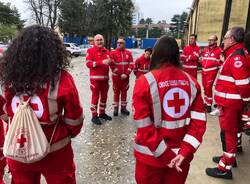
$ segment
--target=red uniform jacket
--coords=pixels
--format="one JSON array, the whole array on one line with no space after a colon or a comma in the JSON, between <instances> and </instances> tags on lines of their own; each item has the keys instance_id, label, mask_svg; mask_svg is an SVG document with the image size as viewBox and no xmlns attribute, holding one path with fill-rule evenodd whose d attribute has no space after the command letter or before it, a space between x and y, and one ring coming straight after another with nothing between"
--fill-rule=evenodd
<instances>
[{"instance_id":1,"label":"red uniform jacket","mask_svg":"<svg viewBox=\"0 0 250 184\"><path fill-rule=\"evenodd\" d=\"M87 50L87 52L86 61L87 61L86 65L90 70L90 80L108 80L109 78L109 66L105 64L103 64L103 60L108 59L106 58L110 57L110 52L105 48L99 48L95 46L94 47Z\"/></svg>"},{"instance_id":2,"label":"red uniform jacket","mask_svg":"<svg viewBox=\"0 0 250 184\"><path fill-rule=\"evenodd\" d=\"M150 58L148 59L145 58L144 54L141 56L135 61L134 72L136 76L136 78L139 78L140 76L145 74L149 72L150 68Z\"/></svg>"},{"instance_id":3,"label":"red uniform jacket","mask_svg":"<svg viewBox=\"0 0 250 184\"><path fill-rule=\"evenodd\" d=\"M133 59L132 55L130 51L126 49L121 50L117 48L111 52L111 57L113 61L113 65L111 65L112 72L114 76L119 75L125 74L128 75L130 74L132 70L134 65L133 63Z\"/></svg>"},{"instance_id":4,"label":"red uniform jacket","mask_svg":"<svg viewBox=\"0 0 250 184\"><path fill-rule=\"evenodd\" d=\"M239 110L243 108L244 104L250 101L250 84L249 80L250 74L250 63L249 56L243 46L244 45L240 43L232 46L225 51L225 60L221 68L216 82L215 91L215 100L217 104L223 106Z\"/></svg>"},{"instance_id":5,"label":"red uniform jacket","mask_svg":"<svg viewBox=\"0 0 250 184\"><path fill-rule=\"evenodd\" d=\"M1 120L3 119L0 119L0 181L1 179L1 169L2 169L1 165L1 161L4 160L3 151L2 153L3 149L4 140L5 134L4 123L5 122ZM1 116L5 114L3 110L3 109L5 102L4 98L0 95L0 116Z\"/></svg>"},{"instance_id":6,"label":"red uniform jacket","mask_svg":"<svg viewBox=\"0 0 250 184\"><path fill-rule=\"evenodd\" d=\"M217 71L221 65L222 64L220 60L221 50L221 48L217 46L215 47L209 47L205 48L202 54L202 58L201 62L202 66L202 71L205 72L213 71Z\"/></svg>"},{"instance_id":7,"label":"red uniform jacket","mask_svg":"<svg viewBox=\"0 0 250 184\"><path fill-rule=\"evenodd\" d=\"M138 128L135 140L134 154L137 159L146 164L158 167L166 167L170 160L178 154L182 154L186 158L191 161L193 155L201 143L203 135L205 131L206 123L206 117L203 100L202 100L200 87L196 80L192 78L187 74L175 67L171 66L165 66L164 68L152 71L139 78L136 82L133 95L133 113L135 126Z\"/></svg>"},{"instance_id":8,"label":"red uniform jacket","mask_svg":"<svg viewBox=\"0 0 250 184\"><path fill-rule=\"evenodd\" d=\"M59 75L59 80L55 84L54 90L53 91L49 81L32 97L30 101L30 105L34 111L40 121L41 125L46 137L49 142L55 125L58 121L58 124L52 141L52 145L57 142L57 147L62 148L67 145L70 141L70 137L75 137L80 131L83 124L83 114L77 90L74 82L72 77L69 73L65 71L61 71ZM8 116L12 119L19 103L20 103L20 97L14 96L8 89L4 89L4 97L6 102L5 107L6 112ZM23 95L24 100L28 100L28 96Z\"/></svg>"},{"instance_id":9,"label":"red uniform jacket","mask_svg":"<svg viewBox=\"0 0 250 184\"><path fill-rule=\"evenodd\" d=\"M183 50L183 51L181 55L181 59L183 63L183 68L193 69L197 69L199 58L199 56L201 52L200 47L196 45L190 45L186 46Z\"/></svg>"}]
</instances>

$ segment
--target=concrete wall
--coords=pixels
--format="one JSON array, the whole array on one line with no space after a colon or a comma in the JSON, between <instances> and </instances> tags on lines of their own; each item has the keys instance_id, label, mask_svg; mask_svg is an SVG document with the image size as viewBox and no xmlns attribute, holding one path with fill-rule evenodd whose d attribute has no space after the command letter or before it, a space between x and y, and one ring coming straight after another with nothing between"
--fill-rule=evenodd
<instances>
[{"instance_id":1,"label":"concrete wall","mask_svg":"<svg viewBox=\"0 0 250 184\"><path fill-rule=\"evenodd\" d=\"M199 7L199 11L197 28L198 40L200 42L206 42L208 38L211 34L216 34L220 41L221 30L222 28L224 15L225 7L226 0L200 0Z\"/></svg>"},{"instance_id":2,"label":"concrete wall","mask_svg":"<svg viewBox=\"0 0 250 184\"><path fill-rule=\"evenodd\" d=\"M246 28L247 17L248 13L249 4L249 0L233 0L232 2L231 13L230 17L229 28L235 26L241 26L245 28Z\"/></svg>"},{"instance_id":3,"label":"concrete wall","mask_svg":"<svg viewBox=\"0 0 250 184\"><path fill-rule=\"evenodd\" d=\"M223 25L224 17L225 10L226 0L195 0L198 2L198 6L194 5L197 3L193 3L193 10L189 20L189 26L186 38L187 38L186 43L187 45L188 41L188 36L192 33L196 33L198 36L198 42L207 42L208 37L212 34L216 34L218 36L218 40L219 40L225 35L221 35ZM249 5L249 0L232 0L232 4L230 17L229 24L229 28L233 26L243 26L245 29L246 27L247 18ZM197 22L195 22L195 17L197 12ZM196 31L195 29L196 26Z\"/></svg>"}]
</instances>

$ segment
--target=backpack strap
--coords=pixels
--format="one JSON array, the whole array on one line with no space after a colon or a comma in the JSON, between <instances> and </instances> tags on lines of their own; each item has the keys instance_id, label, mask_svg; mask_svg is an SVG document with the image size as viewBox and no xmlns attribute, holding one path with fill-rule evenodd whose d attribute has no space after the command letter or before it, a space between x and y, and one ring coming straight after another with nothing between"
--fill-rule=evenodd
<instances>
[{"instance_id":1,"label":"backpack strap","mask_svg":"<svg viewBox=\"0 0 250 184\"><path fill-rule=\"evenodd\" d=\"M30 95L27 101L24 101L23 96L19 96L20 102L20 103L26 107L28 104L29 106L29 103L32 97Z\"/></svg>"},{"instance_id":2,"label":"backpack strap","mask_svg":"<svg viewBox=\"0 0 250 184\"><path fill-rule=\"evenodd\" d=\"M53 130L51 138L50 139L49 144L50 146L53 139L56 129L60 119L60 116L59 116Z\"/></svg>"}]
</instances>

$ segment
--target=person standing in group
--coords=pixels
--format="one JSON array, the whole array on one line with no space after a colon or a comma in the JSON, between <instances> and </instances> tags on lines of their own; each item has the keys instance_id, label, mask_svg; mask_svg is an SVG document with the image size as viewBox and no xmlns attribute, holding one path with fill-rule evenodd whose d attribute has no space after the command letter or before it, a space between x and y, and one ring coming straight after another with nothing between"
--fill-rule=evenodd
<instances>
[{"instance_id":1,"label":"person standing in group","mask_svg":"<svg viewBox=\"0 0 250 184\"><path fill-rule=\"evenodd\" d=\"M134 64L132 54L129 50L125 49L125 40L123 37L119 37L117 41L117 48L111 52L111 56L113 61L113 65L111 66L112 70L113 92L114 90L114 99L113 103L114 109L113 115L118 117L119 103L121 97L121 113L125 115L129 115L130 113L127 109L127 92L129 88L129 76L133 69Z\"/></svg>"},{"instance_id":2,"label":"person standing in group","mask_svg":"<svg viewBox=\"0 0 250 184\"><path fill-rule=\"evenodd\" d=\"M213 177L220 178L228 179L232 179L232 175L231 168L236 165L237 141L237 133L241 131L242 125L241 120L241 116L243 112L244 107L250 100L250 83L249 79L250 75L250 60L249 56L243 44L244 38L244 29L240 27L234 27L229 29L224 37L224 50L225 60L219 72L215 87L215 100L219 107L220 111L219 120L221 131L221 138L223 150L223 156L217 156L212 158L214 162L218 163L217 167L213 168L206 168L206 174Z\"/></svg>"},{"instance_id":3,"label":"person standing in group","mask_svg":"<svg viewBox=\"0 0 250 184\"><path fill-rule=\"evenodd\" d=\"M213 85L217 75L218 71L219 68L221 64L220 57L221 52L221 48L217 46L217 41L218 39L216 35L211 35L208 40L208 47L205 48L202 54L201 65L202 63L202 83L204 91L204 98L206 111L209 113L212 111L213 95L212 91L213 89Z\"/></svg>"},{"instance_id":4,"label":"person standing in group","mask_svg":"<svg viewBox=\"0 0 250 184\"><path fill-rule=\"evenodd\" d=\"M244 122L243 131L248 135L250 135L250 103L248 103L245 108L242 116L242 121ZM250 32L249 32L247 33L246 34L244 40L244 45L246 49L248 52L249 58L250 56Z\"/></svg>"},{"instance_id":5,"label":"person standing in group","mask_svg":"<svg viewBox=\"0 0 250 184\"><path fill-rule=\"evenodd\" d=\"M2 121L8 119L6 115L3 110L3 109L5 102L4 98L0 95L0 117L1 115L0 120L0 184L4 184L4 180L3 179L4 175L4 171L6 164L6 159L3 154L3 149L5 133L4 124L6 122Z\"/></svg>"},{"instance_id":6,"label":"person standing in group","mask_svg":"<svg viewBox=\"0 0 250 184\"><path fill-rule=\"evenodd\" d=\"M162 36L157 42L153 50L150 67L150 72L137 79L134 89L133 96L133 111L134 123L137 130L134 146L134 154L136 161L135 177L138 184L165 184L169 183L180 184L184 184L189 171L190 163L194 154L202 142L202 138L206 128L206 115L200 87L197 81L179 68L180 64L179 59L179 48L175 39L166 36Z\"/></svg>"},{"instance_id":7,"label":"person standing in group","mask_svg":"<svg viewBox=\"0 0 250 184\"><path fill-rule=\"evenodd\" d=\"M144 53L135 61L134 72L135 76L136 74L136 78L137 80L140 76L145 74L149 72L150 68L150 62L152 51L152 49L150 48L146 48Z\"/></svg>"},{"instance_id":8,"label":"person standing in group","mask_svg":"<svg viewBox=\"0 0 250 184\"><path fill-rule=\"evenodd\" d=\"M6 113L10 119L9 123L11 124L16 111L21 103L25 101L33 111L39 122L43 132L48 142L50 139L50 151L43 159L29 164L21 162L8 158L7 161L12 178L12 183L17 184L39 184L42 174L48 184L63 183L76 184L74 157L73 150L71 144L71 139L79 134L83 125L83 113L79 98L78 92L73 79L67 69L69 66L66 50L61 40L57 34L48 28L37 25L24 28L12 42L6 52L0 67L0 80L3 87L3 96L5 100L5 107ZM29 136L36 135L31 132L26 133L24 127L19 132L13 139L17 139L16 142L19 148L29 149Z\"/></svg>"},{"instance_id":9,"label":"person standing in group","mask_svg":"<svg viewBox=\"0 0 250 184\"><path fill-rule=\"evenodd\" d=\"M197 74L199 58L201 52L200 48L196 43L197 35L193 34L190 35L189 45L184 48L182 53L181 55L181 59L183 63L182 68L183 66L183 70L192 76L196 79L197 79Z\"/></svg>"},{"instance_id":10,"label":"person standing in group","mask_svg":"<svg viewBox=\"0 0 250 184\"><path fill-rule=\"evenodd\" d=\"M109 88L109 66L111 63L110 53L104 46L104 39L102 35L98 34L94 37L94 47L87 50L86 61L87 61L86 66L89 68L90 72L90 88L92 92L91 108L90 109L92 113L92 120L91 120L94 124L101 125L102 123L100 119L100 118L106 120L112 120L112 118L105 113L107 97ZM100 99L99 108L99 115L98 117L97 109L98 103Z\"/></svg>"}]
</instances>

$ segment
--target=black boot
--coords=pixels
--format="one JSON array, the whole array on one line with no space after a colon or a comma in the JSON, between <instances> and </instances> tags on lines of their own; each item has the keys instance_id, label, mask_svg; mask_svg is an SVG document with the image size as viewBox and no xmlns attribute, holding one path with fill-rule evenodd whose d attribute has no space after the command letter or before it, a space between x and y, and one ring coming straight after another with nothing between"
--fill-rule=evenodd
<instances>
[{"instance_id":1,"label":"black boot","mask_svg":"<svg viewBox=\"0 0 250 184\"><path fill-rule=\"evenodd\" d=\"M212 109L211 106L205 106L206 112L209 113L213 110Z\"/></svg>"},{"instance_id":2,"label":"black boot","mask_svg":"<svg viewBox=\"0 0 250 184\"><path fill-rule=\"evenodd\" d=\"M115 108L113 114L113 116L118 116L118 110L119 109Z\"/></svg>"},{"instance_id":3,"label":"black boot","mask_svg":"<svg viewBox=\"0 0 250 184\"><path fill-rule=\"evenodd\" d=\"M231 170L225 171L221 171L217 168L206 168L206 173L209 177L210 176L217 178L228 179L233 179L232 173Z\"/></svg>"},{"instance_id":4,"label":"black boot","mask_svg":"<svg viewBox=\"0 0 250 184\"><path fill-rule=\"evenodd\" d=\"M128 116L130 115L130 112L126 109L121 109L121 113Z\"/></svg>"},{"instance_id":5,"label":"black boot","mask_svg":"<svg viewBox=\"0 0 250 184\"><path fill-rule=\"evenodd\" d=\"M108 114L101 114L100 113L99 118L110 121L112 120L112 117L107 115Z\"/></svg>"},{"instance_id":6,"label":"black boot","mask_svg":"<svg viewBox=\"0 0 250 184\"><path fill-rule=\"evenodd\" d=\"M102 124L98 116L94 116L94 118L93 116L91 120L94 124L98 125L101 125Z\"/></svg>"},{"instance_id":7,"label":"black boot","mask_svg":"<svg viewBox=\"0 0 250 184\"><path fill-rule=\"evenodd\" d=\"M243 149L242 146L238 146L237 149L237 153L243 153Z\"/></svg>"},{"instance_id":8,"label":"black boot","mask_svg":"<svg viewBox=\"0 0 250 184\"><path fill-rule=\"evenodd\" d=\"M214 156L212 159L212 161L218 164L221 158L221 156ZM237 167L237 162L236 160L232 167L235 167L233 168Z\"/></svg>"}]
</instances>

